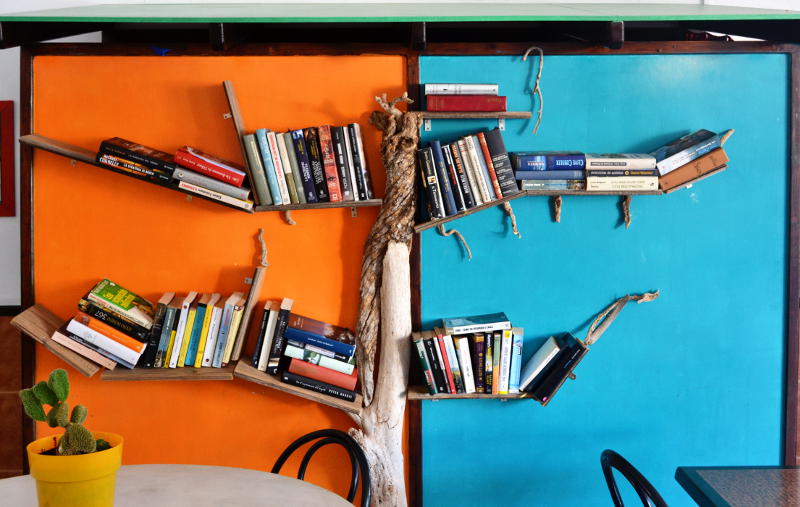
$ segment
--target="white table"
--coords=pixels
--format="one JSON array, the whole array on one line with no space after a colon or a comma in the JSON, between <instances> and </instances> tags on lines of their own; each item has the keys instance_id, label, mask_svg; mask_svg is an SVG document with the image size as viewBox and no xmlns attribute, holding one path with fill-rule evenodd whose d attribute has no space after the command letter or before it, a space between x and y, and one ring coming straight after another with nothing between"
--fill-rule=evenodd
<instances>
[{"instance_id":1,"label":"white table","mask_svg":"<svg viewBox=\"0 0 800 507\"><path fill-rule=\"evenodd\" d=\"M288 477L255 470L226 467L190 465L129 465L121 467L117 473L115 495L115 507L191 507L214 506L237 507L291 506L295 507L340 506L352 506L344 498L312 484ZM37 505L35 482L30 475L0 480L0 498L3 505L25 507ZM345 475L349 481L349 469Z\"/></svg>"}]
</instances>

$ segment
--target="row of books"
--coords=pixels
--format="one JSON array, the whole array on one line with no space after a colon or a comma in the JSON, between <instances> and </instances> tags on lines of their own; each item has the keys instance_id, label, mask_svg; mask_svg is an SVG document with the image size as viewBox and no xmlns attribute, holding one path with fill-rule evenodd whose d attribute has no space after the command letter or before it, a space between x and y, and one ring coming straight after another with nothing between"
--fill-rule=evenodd
<instances>
[{"instance_id":1,"label":"row of books","mask_svg":"<svg viewBox=\"0 0 800 507\"><path fill-rule=\"evenodd\" d=\"M361 130L358 122L343 126L324 125L278 133L263 128L242 137L252 177L252 183L256 203L262 205L286 205L291 204L369 200L374 198L374 194L365 155Z\"/></svg>"},{"instance_id":2,"label":"row of books","mask_svg":"<svg viewBox=\"0 0 800 507\"><path fill-rule=\"evenodd\" d=\"M499 84L436 83L426 83L421 85L425 103L425 110L435 112L503 112L507 110L507 97L499 95Z\"/></svg>"},{"instance_id":3,"label":"row of books","mask_svg":"<svg viewBox=\"0 0 800 507\"><path fill-rule=\"evenodd\" d=\"M654 191L660 189L668 192L699 180L725 169L728 159L722 148L720 135L707 130L700 130L675 140L650 153L601 154L572 151L553 152L545 151L512 153L511 158L517 180L523 190L576 190L599 191Z\"/></svg>"},{"instance_id":4,"label":"row of books","mask_svg":"<svg viewBox=\"0 0 800 507\"><path fill-rule=\"evenodd\" d=\"M418 149L418 158L428 211L429 219L438 219L457 214L477 206L500 199L519 192L505 144L500 129L495 129L466 136L452 143L442 145L439 140L432 140L427 148Z\"/></svg>"},{"instance_id":5,"label":"row of books","mask_svg":"<svg viewBox=\"0 0 800 507\"><path fill-rule=\"evenodd\" d=\"M256 344L252 358L252 365L258 370L277 377L284 383L344 400L354 401L356 396L357 372L355 357L356 347L354 335L350 330L291 312L294 301L284 297L281 302L266 301Z\"/></svg>"}]
</instances>

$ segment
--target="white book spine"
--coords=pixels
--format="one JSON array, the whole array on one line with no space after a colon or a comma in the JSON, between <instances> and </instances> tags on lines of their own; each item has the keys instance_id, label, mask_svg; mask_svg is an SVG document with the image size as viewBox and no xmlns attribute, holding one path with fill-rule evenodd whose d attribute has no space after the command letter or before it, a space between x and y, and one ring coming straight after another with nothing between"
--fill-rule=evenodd
<instances>
[{"instance_id":1,"label":"white book spine","mask_svg":"<svg viewBox=\"0 0 800 507\"><path fill-rule=\"evenodd\" d=\"M179 316L179 320L170 357L169 368L176 368L180 352L182 341L186 326L186 322L188 317L189 308L193 299L187 296L182 304Z\"/></svg>"},{"instance_id":2,"label":"white book spine","mask_svg":"<svg viewBox=\"0 0 800 507\"><path fill-rule=\"evenodd\" d=\"M222 314L214 355L212 362L212 367L218 368L221 367L222 360L224 355L224 351L226 347L228 332L231 323L234 307L234 305L227 300L225 305Z\"/></svg>"},{"instance_id":3,"label":"white book spine","mask_svg":"<svg viewBox=\"0 0 800 507\"><path fill-rule=\"evenodd\" d=\"M362 139L360 126L358 123L354 123L354 130L356 134L355 142L361 163L361 172L365 188L365 193L368 200L374 198L372 190L371 180L363 148L363 139Z\"/></svg>"},{"instance_id":4,"label":"white book spine","mask_svg":"<svg viewBox=\"0 0 800 507\"><path fill-rule=\"evenodd\" d=\"M268 364L268 361L273 339L279 312L278 308L272 308L268 317L267 325L265 330L265 334L258 362L258 367L256 368L260 371L266 372Z\"/></svg>"},{"instance_id":5,"label":"white book spine","mask_svg":"<svg viewBox=\"0 0 800 507\"><path fill-rule=\"evenodd\" d=\"M345 154L346 163L352 184L353 194L353 200L357 201L360 200L357 187L355 169L352 154L352 141L350 138L348 128L344 128Z\"/></svg>"},{"instance_id":6,"label":"white book spine","mask_svg":"<svg viewBox=\"0 0 800 507\"><path fill-rule=\"evenodd\" d=\"M445 330L450 334L455 335L461 335L470 333L495 331L499 330L501 331L511 329L511 321L502 321L498 322L483 324L475 324L460 326L454 326Z\"/></svg>"},{"instance_id":7,"label":"white book spine","mask_svg":"<svg viewBox=\"0 0 800 507\"><path fill-rule=\"evenodd\" d=\"M451 371L455 380L457 374L459 378L463 378L461 373L461 369L459 366L459 362L454 346L453 340L451 335L447 335L443 337L445 348L450 365ZM458 390L458 383L456 380L454 388L456 389L456 392L462 392Z\"/></svg>"},{"instance_id":8,"label":"white book spine","mask_svg":"<svg viewBox=\"0 0 800 507\"><path fill-rule=\"evenodd\" d=\"M655 157L651 156L611 157L604 157L593 154L586 154L586 163L585 168L588 174L593 170L654 170L657 166Z\"/></svg>"},{"instance_id":9,"label":"white book spine","mask_svg":"<svg viewBox=\"0 0 800 507\"><path fill-rule=\"evenodd\" d=\"M499 93L499 84L483 84L461 83L426 83L424 86L424 95L493 95L497 96Z\"/></svg>"},{"instance_id":10,"label":"white book spine","mask_svg":"<svg viewBox=\"0 0 800 507\"><path fill-rule=\"evenodd\" d=\"M75 341L69 337L64 335L59 332L57 332L52 335L52 340L96 363L110 370L115 368L117 363L110 359L82 344Z\"/></svg>"},{"instance_id":11,"label":"white book spine","mask_svg":"<svg viewBox=\"0 0 800 507\"><path fill-rule=\"evenodd\" d=\"M522 328L513 328L512 331L513 335L512 340L511 364L509 384L509 394L516 394L520 392L520 381L523 341Z\"/></svg>"},{"instance_id":12,"label":"white book spine","mask_svg":"<svg viewBox=\"0 0 800 507\"><path fill-rule=\"evenodd\" d=\"M445 382L445 392L452 394L451 387L453 387L449 385L449 382L444 360L441 349L439 346L438 339L434 338L433 345L439 364L441 365L444 376Z\"/></svg>"},{"instance_id":13,"label":"white book spine","mask_svg":"<svg viewBox=\"0 0 800 507\"><path fill-rule=\"evenodd\" d=\"M494 187L489 174L489 170L485 160L479 139L476 135L467 136L467 144L473 147L472 155L475 159L476 163L476 167L479 167L482 178L481 180L485 186L485 190L489 201L490 201L503 197L496 195Z\"/></svg>"},{"instance_id":14,"label":"white book spine","mask_svg":"<svg viewBox=\"0 0 800 507\"><path fill-rule=\"evenodd\" d=\"M235 206L236 207L247 210L252 210L253 206L252 202L239 199L226 195L201 187L189 183L185 181L179 181L179 188L196 194L205 196L218 201Z\"/></svg>"},{"instance_id":15,"label":"white book spine","mask_svg":"<svg viewBox=\"0 0 800 507\"><path fill-rule=\"evenodd\" d=\"M202 367L211 367L213 360L223 312L223 308L214 305L208 331L208 335L202 361Z\"/></svg>"},{"instance_id":16,"label":"white book spine","mask_svg":"<svg viewBox=\"0 0 800 507\"><path fill-rule=\"evenodd\" d=\"M283 204L289 204L291 202L286 181L286 176L278 146L275 132L268 132L267 137L270 148L270 151L276 175L277 183Z\"/></svg>"},{"instance_id":17,"label":"white book spine","mask_svg":"<svg viewBox=\"0 0 800 507\"><path fill-rule=\"evenodd\" d=\"M504 330L502 334L501 344L499 376L500 374L498 394L508 394L509 390L509 383L512 347L512 330Z\"/></svg>"},{"instance_id":18,"label":"white book spine","mask_svg":"<svg viewBox=\"0 0 800 507\"><path fill-rule=\"evenodd\" d=\"M67 326L67 330L72 333L90 343L132 364L136 364L141 354L134 351L79 322L73 319Z\"/></svg>"},{"instance_id":19,"label":"white book spine","mask_svg":"<svg viewBox=\"0 0 800 507\"><path fill-rule=\"evenodd\" d=\"M474 175L474 177L477 182L481 197L482 202L491 202L493 199L489 193L489 189L478 159L478 155L475 149L475 147L471 139L468 136L465 140L465 145Z\"/></svg>"},{"instance_id":20,"label":"white book spine","mask_svg":"<svg viewBox=\"0 0 800 507\"><path fill-rule=\"evenodd\" d=\"M473 198L477 206L483 204L482 194L478 185L478 183L475 177L471 159L467 151L466 144L463 139L456 142L456 143L464 168L472 193Z\"/></svg>"},{"instance_id":21,"label":"white book spine","mask_svg":"<svg viewBox=\"0 0 800 507\"><path fill-rule=\"evenodd\" d=\"M464 337L456 339L458 356L464 382L465 390L466 393L476 393L471 361L471 356L470 356L468 339Z\"/></svg>"},{"instance_id":22,"label":"white book spine","mask_svg":"<svg viewBox=\"0 0 800 507\"><path fill-rule=\"evenodd\" d=\"M173 178L180 181L184 181L190 184L215 192L230 196L236 199L247 200L250 195L250 190L244 187L237 187L191 171L178 166L173 174Z\"/></svg>"},{"instance_id":23,"label":"white book spine","mask_svg":"<svg viewBox=\"0 0 800 507\"><path fill-rule=\"evenodd\" d=\"M586 183L587 187L587 191L653 191L658 190L658 176L646 177L593 177L589 176Z\"/></svg>"}]
</instances>

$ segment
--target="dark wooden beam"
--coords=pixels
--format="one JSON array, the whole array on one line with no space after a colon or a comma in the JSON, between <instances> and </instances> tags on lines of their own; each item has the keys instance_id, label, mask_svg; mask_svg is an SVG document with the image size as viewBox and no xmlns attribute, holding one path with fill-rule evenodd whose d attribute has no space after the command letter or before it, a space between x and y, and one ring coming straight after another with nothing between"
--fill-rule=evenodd
<instances>
[{"instance_id":1,"label":"dark wooden beam","mask_svg":"<svg viewBox=\"0 0 800 507\"><path fill-rule=\"evenodd\" d=\"M18 22L0 22L0 49L7 48L66 37L101 31L107 28L108 23L70 23L48 22Z\"/></svg>"},{"instance_id":2,"label":"dark wooden beam","mask_svg":"<svg viewBox=\"0 0 800 507\"><path fill-rule=\"evenodd\" d=\"M421 22L417 23L413 23L410 25L411 35L411 46L412 50L419 51L424 51L426 47L427 43L427 28L425 22Z\"/></svg>"},{"instance_id":3,"label":"dark wooden beam","mask_svg":"<svg viewBox=\"0 0 800 507\"><path fill-rule=\"evenodd\" d=\"M776 42L800 43L800 20L704 20L681 22L686 29L693 29L747 37Z\"/></svg>"},{"instance_id":4,"label":"dark wooden beam","mask_svg":"<svg viewBox=\"0 0 800 507\"><path fill-rule=\"evenodd\" d=\"M225 25L222 23L211 23L209 26L209 39L212 50L217 51L225 51Z\"/></svg>"},{"instance_id":5,"label":"dark wooden beam","mask_svg":"<svg viewBox=\"0 0 800 507\"><path fill-rule=\"evenodd\" d=\"M623 21L613 21L608 23L607 24L607 38L604 45L610 49L617 50L621 49L624 45L625 33L625 26Z\"/></svg>"}]
</instances>

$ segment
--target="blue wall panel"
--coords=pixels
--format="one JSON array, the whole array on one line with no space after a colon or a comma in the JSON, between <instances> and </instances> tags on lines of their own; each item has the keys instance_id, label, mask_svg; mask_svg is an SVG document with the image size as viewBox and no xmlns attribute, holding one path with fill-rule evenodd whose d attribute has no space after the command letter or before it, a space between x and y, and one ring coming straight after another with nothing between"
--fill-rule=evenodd
<instances>
[{"instance_id":1,"label":"blue wall panel","mask_svg":"<svg viewBox=\"0 0 800 507\"><path fill-rule=\"evenodd\" d=\"M429 230L422 234L422 317L428 327L443 317L503 311L525 331L525 357L549 334L568 330L584 337L587 318L623 293L661 289L661 297L651 304L629 305L576 370L577 381L569 381L545 409L530 401L463 400L423 402L423 490L425 505L610 505L598 461L603 448L616 449L647 475L671 505L693 505L672 476L679 465L779 465L781 448L783 355L785 332L788 144L788 59L783 55L635 55L546 57L542 86L545 96L544 120L538 136L530 134L532 123L510 119L505 136L508 150L573 149L588 151L648 151L692 129L737 130L725 148L732 160L727 171L668 196L635 196L631 229L620 227L616 197L565 197L562 224L551 223L547 197L528 197L512 202L524 239L513 237L499 207L451 222L468 238L475 259L466 262L456 241ZM421 59L421 82L499 82L511 110L530 110L530 66L516 57L425 57ZM435 121L423 138L447 140L493 126L490 121Z\"/></svg>"}]
</instances>

